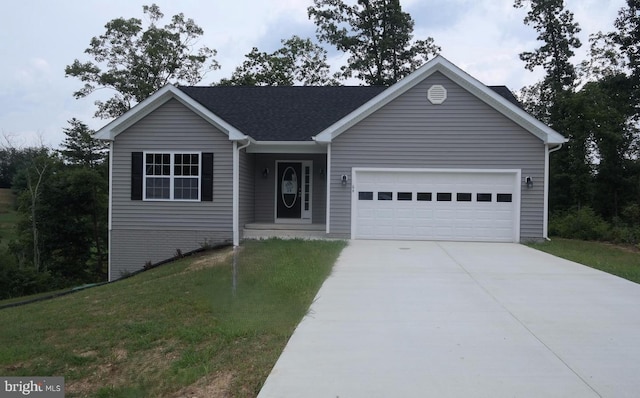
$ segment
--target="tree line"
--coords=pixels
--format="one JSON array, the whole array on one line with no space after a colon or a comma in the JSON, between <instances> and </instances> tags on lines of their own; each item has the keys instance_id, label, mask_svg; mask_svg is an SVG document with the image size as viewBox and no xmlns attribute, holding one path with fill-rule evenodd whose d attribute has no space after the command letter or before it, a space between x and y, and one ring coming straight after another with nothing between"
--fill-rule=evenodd
<instances>
[{"instance_id":1,"label":"tree line","mask_svg":"<svg viewBox=\"0 0 640 398\"><path fill-rule=\"evenodd\" d=\"M7 138L0 149L0 188L11 187L15 195L19 220L12 235L0 237L8 242L5 252L0 252L0 298L12 297L92 282L105 280L107 268L108 163L105 143L94 139L87 125L76 119L70 119L68 127L63 129L66 137L58 151L44 146L21 148L17 147Z\"/></svg>"},{"instance_id":2,"label":"tree line","mask_svg":"<svg viewBox=\"0 0 640 398\"><path fill-rule=\"evenodd\" d=\"M583 45L576 36L581 29L563 0L514 0L514 7L525 10L524 23L537 31L541 47L519 54L526 69L544 68L545 76L539 83L520 89L518 96L526 110L571 140L552 155L550 186L551 232L576 236L583 230L594 232L580 237L621 240L636 243L640 237L640 165L638 161L638 109L640 105L639 0L627 0L614 23L615 31L593 33L590 37L589 58L573 65L574 50ZM0 187L11 187L16 194L20 220L0 264L0 298L71 285L105 280L107 257L108 155L105 144L92 139L93 132L81 121L73 118L63 130L66 137L59 150L43 147L17 148L7 144L0 148ZM390 85L403 78L441 50L431 37L418 40L413 37L414 21L397 0L359 0L352 5L340 0L315 0L306 12L316 27L316 39L293 36L281 40L281 47L269 53L254 47L230 76L212 84L219 85L338 85L352 77L368 85ZM106 101L95 101L97 118L116 118L166 84L189 85L199 84L208 72L219 69L216 50L206 46L195 47L204 30L181 12L163 23L165 16L157 5L143 6L143 18L116 18L106 23L104 34L92 38L85 52L88 61L75 60L65 68L65 76L77 79L83 84L73 95L76 99L86 98L99 89L107 88L114 94ZM336 72L330 67L324 44L348 55L346 64Z\"/></svg>"},{"instance_id":3,"label":"tree line","mask_svg":"<svg viewBox=\"0 0 640 398\"><path fill-rule=\"evenodd\" d=\"M640 98L640 0L627 0L626 6L620 9L611 32L597 32L590 34L588 58L576 64L571 62L575 50L583 45L576 36L580 29L571 11L565 8L562 0L527 1L515 0L514 7L528 9L524 22L534 28L542 45L532 51L519 54L527 69L543 68L546 74L540 82L521 90L520 97L527 111L567 137L569 141L552 156L550 175L550 233L569 237L608 240L637 244L640 239L640 171L638 138Z\"/></svg>"}]
</instances>

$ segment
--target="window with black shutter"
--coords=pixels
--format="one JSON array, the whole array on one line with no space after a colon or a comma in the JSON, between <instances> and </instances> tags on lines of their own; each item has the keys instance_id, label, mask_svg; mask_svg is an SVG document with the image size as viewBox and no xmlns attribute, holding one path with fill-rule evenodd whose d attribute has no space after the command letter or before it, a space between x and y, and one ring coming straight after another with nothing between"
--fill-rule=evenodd
<instances>
[{"instance_id":1,"label":"window with black shutter","mask_svg":"<svg viewBox=\"0 0 640 398\"><path fill-rule=\"evenodd\" d=\"M213 201L213 153L189 152L132 152L131 200L167 201Z\"/></svg>"}]
</instances>

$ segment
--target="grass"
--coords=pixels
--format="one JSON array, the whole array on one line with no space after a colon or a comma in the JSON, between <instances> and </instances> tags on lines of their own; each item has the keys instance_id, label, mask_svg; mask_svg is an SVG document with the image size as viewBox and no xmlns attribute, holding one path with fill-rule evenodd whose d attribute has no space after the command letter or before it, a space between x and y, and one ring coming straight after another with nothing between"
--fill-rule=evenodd
<instances>
[{"instance_id":1,"label":"grass","mask_svg":"<svg viewBox=\"0 0 640 398\"><path fill-rule=\"evenodd\" d=\"M14 228L18 221L18 214L15 208L15 198L11 189L0 188L0 251L1 251L7 248L8 242L14 233Z\"/></svg>"},{"instance_id":2,"label":"grass","mask_svg":"<svg viewBox=\"0 0 640 398\"><path fill-rule=\"evenodd\" d=\"M175 262L115 283L90 289L52 300L0 311L0 359L0 374L6 376L61 375L65 377L67 397L214 396L253 397L257 394L291 334L308 309L323 280L328 274L345 242L268 240L247 242L239 251L237 259L237 281L233 290L233 254L231 249L207 253Z\"/></svg>"},{"instance_id":3,"label":"grass","mask_svg":"<svg viewBox=\"0 0 640 398\"><path fill-rule=\"evenodd\" d=\"M553 238L550 242L546 242L529 245L532 247L554 255L592 267L640 284L640 251L634 247L628 247L599 242L575 240L558 238Z\"/></svg>"}]
</instances>

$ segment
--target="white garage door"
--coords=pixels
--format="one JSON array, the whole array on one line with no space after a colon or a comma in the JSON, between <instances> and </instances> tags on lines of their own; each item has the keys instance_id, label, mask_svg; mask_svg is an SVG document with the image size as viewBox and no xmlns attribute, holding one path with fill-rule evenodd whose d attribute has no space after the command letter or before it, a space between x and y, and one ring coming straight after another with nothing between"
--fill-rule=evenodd
<instances>
[{"instance_id":1,"label":"white garage door","mask_svg":"<svg viewBox=\"0 0 640 398\"><path fill-rule=\"evenodd\" d=\"M432 170L400 169L393 170L371 169L353 169L352 221L352 236L357 239L397 239L517 242L519 238L519 188L520 173L516 170L447 170Z\"/></svg>"}]
</instances>

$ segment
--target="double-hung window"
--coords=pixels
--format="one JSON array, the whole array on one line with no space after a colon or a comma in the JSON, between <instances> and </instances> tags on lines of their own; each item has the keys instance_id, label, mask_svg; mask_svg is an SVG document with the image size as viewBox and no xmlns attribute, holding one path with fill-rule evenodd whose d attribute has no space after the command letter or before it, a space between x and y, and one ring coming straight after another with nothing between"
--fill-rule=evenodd
<instances>
[{"instance_id":1,"label":"double-hung window","mask_svg":"<svg viewBox=\"0 0 640 398\"><path fill-rule=\"evenodd\" d=\"M173 200L196 201L200 201L201 172L200 161L201 153L197 152L165 153L159 152L144 152L144 200Z\"/></svg>"}]
</instances>

